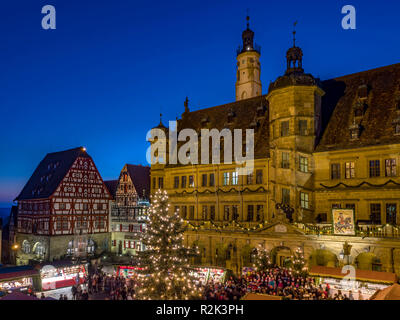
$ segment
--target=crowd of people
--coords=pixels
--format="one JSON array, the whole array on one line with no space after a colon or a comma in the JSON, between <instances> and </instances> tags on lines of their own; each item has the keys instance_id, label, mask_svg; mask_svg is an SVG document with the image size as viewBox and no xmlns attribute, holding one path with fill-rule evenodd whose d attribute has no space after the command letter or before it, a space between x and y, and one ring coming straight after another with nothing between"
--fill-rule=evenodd
<instances>
[{"instance_id":1,"label":"crowd of people","mask_svg":"<svg viewBox=\"0 0 400 320\"><path fill-rule=\"evenodd\" d=\"M74 285L71 289L73 300L87 300L93 297L100 297L106 300L134 300L136 281L133 277L129 278L126 278L122 276L107 274L97 269L95 272L90 273L84 280L84 285Z\"/></svg>"},{"instance_id":2,"label":"crowd of people","mask_svg":"<svg viewBox=\"0 0 400 320\"><path fill-rule=\"evenodd\" d=\"M279 296L283 299L298 300L355 300L351 290L348 295L344 294L340 291L332 292L329 284L323 285L316 285L314 279L300 275L296 275L291 271L285 268L279 268L270 268L261 272L251 272L238 278L231 277L224 283L210 281L205 287L204 300L238 300L248 293L257 293L275 296Z\"/></svg>"},{"instance_id":3,"label":"crowd of people","mask_svg":"<svg viewBox=\"0 0 400 320\"><path fill-rule=\"evenodd\" d=\"M239 300L248 293L255 293L281 297L281 299L298 300L355 300L352 290L347 294L343 293L339 290L331 290L329 284L316 284L313 278L298 274L286 268L273 267L262 271L257 271L249 272L237 278L232 276L224 282L220 281L210 280L205 284L198 283L204 290L203 300L216 300L220 301ZM100 299L103 300L134 300L138 284L137 278L134 276L127 278L121 275L108 274L98 269L91 272L83 279L83 283L71 286L72 300L79 300ZM360 290L357 296L358 300L364 300ZM60 295L59 300L68 300L66 295ZM41 299L45 298L42 292Z\"/></svg>"}]
</instances>

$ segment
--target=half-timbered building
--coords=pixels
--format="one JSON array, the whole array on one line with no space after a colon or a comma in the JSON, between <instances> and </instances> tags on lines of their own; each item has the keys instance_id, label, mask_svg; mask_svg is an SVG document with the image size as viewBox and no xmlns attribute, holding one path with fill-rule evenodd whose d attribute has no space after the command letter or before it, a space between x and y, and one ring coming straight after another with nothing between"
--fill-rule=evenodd
<instances>
[{"instance_id":1,"label":"half-timbered building","mask_svg":"<svg viewBox=\"0 0 400 320\"><path fill-rule=\"evenodd\" d=\"M112 198L101 177L93 160L83 147L49 154L42 160L21 192L15 200L18 204L18 212L16 240L20 247L17 258L17 263L24 264L32 260L53 260L75 255L85 256L107 251L109 247L109 232L108 228L109 204Z\"/></svg>"},{"instance_id":2,"label":"half-timbered building","mask_svg":"<svg viewBox=\"0 0 400 320\"><path fill-rule=\"evenodd\" d=\"M137 252L145 249L140 239L140 234L145 231L147 217L147 213L149 206L150 180L150 167L146 166L126 164L122 169L118 180L114 181L107 181L106 183L110 190L114 191L114 201L111 207L110 227L111 233L111 252L121 255L136 255Z\"/></svg>"}]
</instances>

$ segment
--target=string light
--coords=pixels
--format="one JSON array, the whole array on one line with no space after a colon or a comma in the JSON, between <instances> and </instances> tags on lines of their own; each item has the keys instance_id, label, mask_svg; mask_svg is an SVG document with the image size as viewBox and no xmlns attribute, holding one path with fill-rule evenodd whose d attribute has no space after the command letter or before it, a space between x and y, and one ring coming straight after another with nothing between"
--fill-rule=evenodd
<instances>
[{"instance_id":1,"label":"string light","mask_svg":"<svg viewBox=\"0 0 400 320\"><path fill-rule=\"evenodd\" d=\"M138 291L140 299L153 300L186 299L198 298L201 294L195 284L195 280L192 274L192 270L189 266L189 259L196 256L197 248L186 248L183 244L183 234L186 228L183 220L177 211L169 215L169 209L168 196L166 191L158 190L152 198L152 202L149 212L149 222L147 226L146 232L142 234L141 239L147 250L139 253L139 266L146 268L142 271L142 275L140 285L143 289Z\"/></svg>"}]
</instances>

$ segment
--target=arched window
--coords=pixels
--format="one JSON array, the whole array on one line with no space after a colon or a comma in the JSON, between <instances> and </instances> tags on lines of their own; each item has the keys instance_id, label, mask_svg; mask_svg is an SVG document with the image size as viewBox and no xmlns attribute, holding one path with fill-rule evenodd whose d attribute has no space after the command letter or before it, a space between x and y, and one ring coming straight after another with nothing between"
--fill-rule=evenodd
<instances>
[{"instance_id":1,"label":"arched window","mask_svg":"<svg viewBox=\"0 0 400 320\"><path fill-rule=\"evenodd\" d=\"M34 245L33 250L34 254L38 257L43 257L45 253L45 249L43 244L40 242L38 242Z\"/></svg>"},{"instance_id":2,"label":"arched window","mask_svg":"<svg viewBox=\"0 0 400 320\"><path fill-rule=\"evenodd\" d=\"M96 252L95 251L95 244L93 240L92 239L88 239L87 244L87 252L88 254Z\"/></svg>"},{"instance_id":3,"label":"arched window","mask_svg":"<svg viewBox=\"0 0 400 320\"><path fill-rule=\"evenodd\" d=\"M22 248L21 248L24 253L29 254L31 251L31 247L28 241L26 240L24 240L22 244Z\"/></svg>"},{"instance_id":4,"label":"arched window","mask_svg":"<svg viewBox=\"0 0 400 320\"><path fill-rule=\"evenodd\" d=\"M72 240L70 241L69 241L67 249L67 255L73 255L74 253L74 241Z\"/></svg>"}]
</instances>

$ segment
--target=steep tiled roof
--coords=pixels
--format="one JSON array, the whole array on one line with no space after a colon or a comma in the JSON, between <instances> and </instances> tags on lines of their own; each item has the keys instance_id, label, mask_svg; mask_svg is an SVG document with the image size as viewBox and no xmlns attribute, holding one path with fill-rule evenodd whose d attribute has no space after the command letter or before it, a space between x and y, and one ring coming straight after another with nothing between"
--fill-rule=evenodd
<instances>
[{"instance_id":1,"label":"steep tiled roof","mask_svg":"<svg viewBox=\"0 0 400 320\"><path fill-rule=\"evenodd\" d=\"M400 143L400 136L394 134L394 127L393 123L400 115L396 109L399 105L400 100L400 64L397 64L349 75L325 81L322 84L322 88L326 93L322 100L322 113L323 117L322 121L324 130L316 151L323 151L370 146L379 144ZM360 135L358 139L351 139L349 127L353 125L360 125ZM361 108L363 113L361 116L355 117L355 108Z\"/></svg>"},{"instance_id":2,"label":"steep tiled roof","mask_svg":"<svg viewBox=\"0 0 400 320\"><path fill-rule=\"evenodd\" d=\"M115 199L117 188L119 181L120 180L107 180L109 181L104 181L104 183L112 197Z\"/></svg>"},{"instance_id":3,"label":"steep tiled roof","mask_svg":"<svg viewBox=\"0 0 400 320\"><path fill-rule=\"evenodd\" d=\"M201 129L217 129L220 131L226 128L232 130L232 138L234 129L255 129L254 133L255 137L254 154L256 159L269 157L269 132L268 111L267 102L264 95L256 97L222 105L190 112L186 112L182 115L182 119L178 120L178 131L188 128L193 129L199 134L199 146L200 144L200 133ZM262 115L257 113L262 109ZM199 153L199 162L200 160L200 151ZM245 142L245 137L242 141ZM178 143L180 146L182 143Z\"/></svg>"},{"instance_id":4,"label":"steep tiled roof","mask_svg":"<svg viewBox=\"0 0 400 320\"><path fill-rule=\"evenodd\" d=\"M130 177L132 181L137 193L140 198L149 198L150 192L150 167L148 166L136 165L127 164L127 170Z\"/></svg>"},{"instance_id":5,"label":"steep tiled roof","mask_svg":"<svg viewBox=\"0 0 400 320\"><path fill-rule=\"evenodd\" d=\"M55 191L75 161L78 157L91 158L82 147L77 148L64 151L47 154L45 158L41 161L29 180L21 192L15 200L41 199L50 197Z\"/></svg>"}]
</instances>

